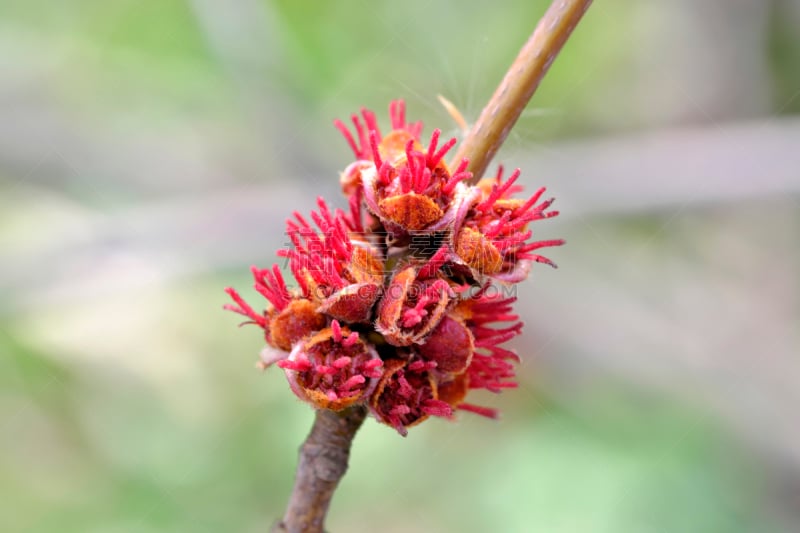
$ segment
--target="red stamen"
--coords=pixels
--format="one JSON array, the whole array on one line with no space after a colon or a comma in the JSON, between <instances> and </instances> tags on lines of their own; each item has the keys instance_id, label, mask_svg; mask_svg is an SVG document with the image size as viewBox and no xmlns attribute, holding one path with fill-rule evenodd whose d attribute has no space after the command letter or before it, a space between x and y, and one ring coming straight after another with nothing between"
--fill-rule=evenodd
<instances>
[{"instance_id":1,"label":"red stamen","mask_svg":"<svg viewBox=\"0 0 800 533\"><path fill-rule=\"evenodd\" d=\"M554 268L558 268L557 264L548 258L540 255L532 254L523 254L522 258L535 261L535 262L540 263L546 264Z\"/></svg>"},{"instance_id":2,"label":"red stamen","mask_svg":"<svg viewBox=\"0 0 800 533\"><path fill-rule=\"evenodd\" d=\"M408 370L414 372L419 372L432 370L436 367L436 363L432 361L426 361L419 359L408 365Z\"/></svg>"},{"instance_id":3,"label":"red stamen","mask_svg":"<svg viewBox=\"0 0 800 533\"><path fill-rule=\"evenodd\" d=\"M420 121L413 123L405 125L406 132L407 130L414 138L419 139L422 131L423 125L424 124Z\"/></svg>"},{"instance_id":4,"label":"red stamen","mask_svg":"<svg viewBox=\"0 0 800 533\"><path fill-rule=\"evenodd\" d=\"M497 200L503 197L503 196L509 189L520 175L520 169L515 169L515 170L506 182L502 183L499 182L493 185L490 195L482 202L476 206L476 210L484 212L489 211Z\"/></svg>"},{"instance_id":5,"label":"red stamen","mask_svg":"<svg viewBox=\"0 0 800 533\"><path fill-rule=\"evenodd\" d=\"M363 194L363 188L359 187L354 194L350 196L349 201L350 211L350 215L348 219L349 225L351 230L362 234L364 233L363 219L362 217L361 202Z\"/></svg>"},{"instance_id":6,"label":"red stamen","mask_svg":"<svg viewBox=\"0 0 800 533\"><path fill-rule=\"evenodd\" d=\"M390 184L392 180L392 174L396 172L394 168L389 162L384 162L379 168L379 180L380 184L386 186Z\"/></svg>"},{"instance_id":7,"label":"red stamen","mask_svg":"<svg viewBox=\"0 0 800 533\"><path fill-rule=\"evenodd\" d=\"M357 332L351 332L348 337L344 340L342 341L342 345L346 347L350 347L354 345L355 343L359 341L359 333Z\"/></svg>"},{"instance_id":8,"label":"red stamen","mask_svg":"<svg viewBox=\"0 0 800 533\"><path fill-rule=\"evenodd\" d=\"M438 128L433 130L430 141L428 149L426 155L426 165L430 168L434 168L436 165L431 163L437 146L439 137L442 131Z\"/></svg>"},{"instance_id":9,"label":"red stamen","mask_svg":"<svg viewBox=\"0 0 800 533\"><path fill-rule=\"evenodd\" d=\"M276 364L279 368L301 372L306 372L312 368L311 362L306 359L298 360L293 361L288 359L284 359L277 362Z\"/></svg>"},{"instance_id":10,"label":"red stamen","mask_svg":"<svg viewBox=\"0 0 800 533\"><path fill-rule=\"evenodd\" d=\"M378 134L376 130L371 130L369 136L369 140L372 152L373 160L376 166L376 168L380 168L382 166L382 162L379 151L378 146Z\"/></svg>"},{"instance_id":11,"label":"red stamen","mask_svg":"<svg viewBox=\"0 0 800 533\"><path fill-rule=\"evenodd\" d=\"M517 253L523 253L545 247L549 247L558 246L564 245L566 241L562 239L554 239L552 240L539 241L535 242L526 244L520 247Z\"/></svg>"},{"instance_id":12,"label":"red stamen","mask_svg":"<svg viewBox=\"0 0 800 533\"><path fill-rule=\"evenodd\" d=\"M361 152L353 137L351 133L344 123L339 119L334 120L334 125L340 132L343 136L353 152L356 158L361 158L360 156Z\"/></svg>"},{"instance_id":13,"label":"red stamen","mask_svg":"<svg viewBox=\"0 0 800 533\"><path fill-rule=\"evenodd\" d=\"M341 356L333 361L332 366L340 370L350 365L352 361L352 358L347 356Z\"/></svg>"},{"instance_id":14,"label":"red stamen","mask_svg":"<svg viewBox=\"0 0 800 533\"><path fill-rule=\"evenodd\" d=\"M273 270L265 269L261 270L253 266L251 270L255 281L254 285L255 289L267 299L277 310L283 310L288 304L291 298L281 274L278 266L274 265Z\"/></svg>"},{"instance_id":15,"label":"red stamen","mask_svg":"<svg viewBox=\"0 0 800 533\"><path fill-rule=\"evenodd\" d=\"M351 115L351 119L354 125L359 141L359 154L356 156L361 159L367 159L368 156L367 151L368 141L367 137L367 133L364 127L361 123L357 115Z\"/></svg>"},{"instance_id":16,"label":"red stamen","mask_svg":"<svg viewBox=\"0 0 800 533\"><path fill-rule=\"evenodd\" d=\"M479 406L472 404L466 403L462 403L457 406L457 409L466 411L486 417L492 419L499 419L499 412L495 409Z\"/></svg>"},{"instance_id":17,"label":"red stamen","mask_svg":"<svg viewBox=\"0 0 800 533\"><path fill-rule=\"evenodd\" d=\"M471 172L467 172L466 169L469 163L468 159L464 158L460 163L451 177L446 183L443 188L443 191L448 194L454 189L456 184L461 181L472 177Z\"/></svg>"},{"instance_id":18,"label":"red stamen","mask_svg":"<svg viewBox=\"0 0 800 533\"><path fill-rule=\"evenodd\" d=\"M337 320L333 320L331 324L332 333L333 339L336 343L340 343L342 340L342 333L340 325Z\"/></svg>"},{"instance_id":19,"label":"red stamen","mask_svg":"<svg viewBox=\"0 0 800 533\"><path fill-rule=\"evenodd\" d=\"M375 131L379 140L383 137L381 136L380 132L374 112L365 108L361 108L361 113L364 119L368 131Z\"/></svg>"},{"instance_id":20,"label":"red stamen","mask_svg":"<svg viewBox=\"0 0 800 533\"><path fill-rule=\"evenodd\" d=\"M224 290L234 301L237 305L228 304L224 305L223 308L237 313L250 318L252 322L263 328L266 326L266 320L263 314L256 313L252 307L232 288L230 286Z\"/></svg>"},{"instance_id":21,"label":"red stamen","mask_svg":"<svg viewBox=\"0 0 800 533\"><path fill-rule=\"evenodd\" d=\"M406 405L398 404L392 408L388 413L395 416L400 416L411 413L411 408Z\"/></svg>"},{"instance_id":22,"label":"red stamen","mask_svg":"<svg viewBox=\"0 0 800 533\"><path fill-rule=\"evenodd\" d=\"M434 276L437 271L443 266L447 259L449 251L448 246L442 246L428 261L419 271L417 275L418 279L428 279Z\"/></svg>"},{"instance_id":23,"label":"red stamen","mask_svg":"<svg viewBox=\"0 0 800 533\"><path fill-rule=\"evenodd\" d=\"M416 163L413 152L414 139L412 139L407 142L405 149L406 157L406 166L404 170L407 169L408 181L408 190L404 190L404 192L408 192L413 189L416 193L415 181L416 183Z\"/></svg>"},{"instance_id":24,"label":"red stamen","mask_svg":"<svg viewBox=\"0 0 800 533\"><path fill-rule=\"evenodd\" d=\"M328 224L333 224L333 218L329 209L323 197L318 195L317 200L317 204L319 208L320 213L324 219Z\"/></svg>"},{"instance_id":25,"label":"red stamen","mask_svg":"<svg viewBox=\"0 0 800 533\"><path fill-rule=\"evenodd\" d=\"M546 189L545 187L540 187L523 205L516 209L516 211L521 213L526 211L536 204Z\"/></svg>"},{"instance_id":26,"label":"red stamen","mask_svg":"<svg viewBox=\"0 0 800 533\"><path fill-rule=\"evenodd\" d=\"M432 416L447 417L452 416L452 409L450 405L440 400L428 399L421 406L423 412Z\"/></svg>"},{"instance_id":27,"label":"red stamen","mask_svg":"<svg viewBox=\"0 0 800 533\"><path fill-rule=\"evenodd\" d=\"M457 142L456 138L450 138L430 159L427 165L431 168L433 168L438 165L438 164L446 154Z\"/></svg>"},{"instance_id":28,"label":"red stamen","mask_svg":"<svg viewBox=\"0 0 800 533\"><path fill-rule=\"evenodd\" d=\"M507 211L506 210L500 218L491 222L487 224L483 231L484 236L491 239L495 237L505 230L509 221L511 217L511 212Z\"/></svg>"},{"instance_id":29,"label":"red stamen","mask_svg":"<svg viewBox=\"0 0 800 533\"><path fill-rule=\"evenodd\" d=\"M496 183L500 183L502 179L502 176L504 172L504 167L501 163L498 167L497 172L495 178Z\"/></svg>"},{"instance_id":30,"label":"red stamen","mask_svg":"<svg viewBox=\"0 0 800 533\"><path fill-rule=\"evenodd\" d=\"M405 128L405 102L401 99L390 101L390 114L392 129L397 130Z\"/></svg>"},{"instance_id":31,"label":"red stamen","mask_svg":"<svg viewBox=\"0 0 800 533\"><path fill-rule=\"evenodd\" d=\"M404 166L401 170L399 176L399 180L401 187L401 193L406 194L410 192L412 188L411 178L411 172L408 167L409 166Z\"/></svg>"},{"instance_id":32,"label":"red stamen","mask_svg":"<svg viewBox=\"0 0 800 533\"><path fill-rule=\"evenodd\" d=\"M425 192L428 188L430 184L432 175L430 170L420 164L419 167L421 170L419 173L418 179L416 185L416 191L421 194Z\"/></svg>"},{"instance_id":33,"label":"red stamen","mask_svg":"<svg viewBox=\"0 0 800 533\"><path fill-rule=\"evenodd\" d=\"M340 387L341 390L347 391L353 388L366 382L366 378L362 375L354 375L345 381Z\"/></svg>"},{"instance_id":34,"label":"red stamen","mask_svg":"<svg viewBox=\"0 0 800 533\"><path fill-rule=\"evenodd\" d=\"M408 381L405 376L402 372L398 372L398 377L397 381L399 386L398 391L398 395L406 398L410 398L413 394L414 390Z\"/></svg>"}]
</instances>

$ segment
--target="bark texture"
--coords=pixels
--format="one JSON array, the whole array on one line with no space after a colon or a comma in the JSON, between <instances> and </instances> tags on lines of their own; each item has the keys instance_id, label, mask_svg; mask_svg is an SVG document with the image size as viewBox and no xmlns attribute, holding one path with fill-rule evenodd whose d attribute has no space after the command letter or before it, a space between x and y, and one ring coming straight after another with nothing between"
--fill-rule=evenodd
<instances>
[{"instance_id":1,"label":"bark texture","mask_svg":"<svg viewBox=\"0 0 800 533\"><path fill-rule=\"evenodd\" d=\"M314 423L310 433L300 448L295 483L283 520L273 527L272 533L324 533L324 520L336 487L347 470L350 451L353 438L365 419L367 412L366 407L359 405L347 409L339 413L324 409L317 410Z\"/></svg>"}]
</instances>

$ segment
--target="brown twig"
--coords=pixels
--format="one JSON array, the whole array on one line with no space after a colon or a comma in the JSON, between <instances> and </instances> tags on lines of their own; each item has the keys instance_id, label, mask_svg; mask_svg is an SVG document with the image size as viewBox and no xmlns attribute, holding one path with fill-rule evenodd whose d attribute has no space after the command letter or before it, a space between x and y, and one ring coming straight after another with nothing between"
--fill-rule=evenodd
<instances>
[{"instance_id":1,"label":"brown twig","mask_svg":"<svg viewBox=\"0 0 800 533\"><path fill-rule=\"evenodd\" d=\"M511 66L477 121L461 144L459 149L453 160L455 166L464 158L469 160L469 169L473 174L472 183L477 182L484 173L493 157L504 141L557 55L593 0L554 0Z\"/></svg>"},{"instance_id":2,"label":"brown twig","mask_svg":"<svg viewBox=\"0 0 800 533\"><path fill-rule=\"evenodd\" d=\"M314 424L310 433L300 449L294 488L287 507L283 520L273 527L273 533L322 533L324 529L324 522L331 499L340 480L347 470L350 449L353 438L366 417L366 407L358 405L338 413L325 409L317 410Z\"/></svg>"}]
</instances>

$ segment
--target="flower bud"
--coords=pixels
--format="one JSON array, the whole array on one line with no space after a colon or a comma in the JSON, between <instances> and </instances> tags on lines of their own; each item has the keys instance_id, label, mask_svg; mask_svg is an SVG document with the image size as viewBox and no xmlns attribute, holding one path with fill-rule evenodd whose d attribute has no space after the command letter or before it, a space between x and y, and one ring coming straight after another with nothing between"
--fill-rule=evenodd
<instances>
[{"instance_id":1,"label":"flower bud","mask_svg":"<svg viewBox=\"0 0 800 533\"><path fill-rule=\"evenodd\" d=\"M267 341L272 345L282 350L289 351L296 342L323 328L327 322L325 317L316 310L316 305L307 299L294 299L281 311L274 310L268 314L268 320Z\"/></svg>"},{"instance_id":2,"label":"flower bud","mask_svg":"<svg viewBox=\"0 0 800 533\"><path fill-rule=\"evenodd\" d=\"M489 275L498 272L502 268L503 262L503 258L500 252L493 243L480 232L468 227L464 227L459 233L455 241L455 250L457 255L466 263L480 273Z\"/></svg>"},{"instance_id":3,"label":"flower bud","mask_svg":"<svg viewBox=\"0 0 800 533\"><path fill-rule=\"evenodd\" d=\"M395 275L387 287L379 304L375 326L376 330L383 335L387 342L395 346L407 346L419 341L431 332L443 317L450 299L451 290L447 282L439 278L419 279L417 269L413 264L400 269Z\"/></svg>"},{"instance_id":4,"label":"flower bud","mask_svg":"<svg viewBox=\"0 0 800 533\"><path fill-rule=\"evenodd\" d=\"M439 381L437 388L438 398L447 403L454 409L458 407L463 401L469 391L468 374L460 374L447 381Z\"/></svg>"},{"instance_id":5,"label":"flower bud","mask_svg":"<svg viewBox=\"0 0 800 533\"><path fill-rule=\"evenodd\" d=\"M366 404L376 419L405 435L408 428L432 416L450 417L456 409L496 418L496 410L464 402L472 388L496 392L517 386L514 367L520 358L504 344L520 333L523 324L512 310L514 299L489 293L494 283L516 283L525 279L534 263L554 264L536 250L564 243L560 240L533 241L532 222L557 215L549 209L553 199L540 201L544 188L527 198L517 198L519 169L504 181L502 166L495 177L470 186L469 162L463 158L452 170L443 159L456 142L453 138L439 146L440 130L434 130L426 147L421 140L422 123L407 123L403 101L390 103L391 130L382 136L374 113L365 109L352 117L352 130L337 120L335 124L353 151L356 160L339 175L349 210L331 209L321 197L308 218L296 211L285 225L292 246L277 252L287 260L297 286L288 288L277 265L269 269L252 268L256 290L270 303L265 310L251 307L233 288L226 289L233 302L223 306L262 328L268 346L261 351L260 369L275 364L284 370L293 393L317 408L339 411L354 404Z\"/></svg>"},{"instance_id":6,"label":"flower bud","mask_svg":"<svg viewBox=\"0 0 800 533\"><path fill-rule=\"evenodd\" d=\"M318 308L319 312L327 314L340 321L348 323L369 323L372 315L372 309L381 292L381 286L373 283L356 283L344 287L323 301Z\"/></svg>"},{"instance_id":7,"label":"flower bud","mask_svg":"<svg viewBox=\"0 0 800 533\"><path fill-rule=\"evenodd\" d=\"M514 185L520 174L519 168L505 181L501 180L503 170L501 166L495 179L483 179L474 189L479 192L470 198L471 208L467 211L461 210L455 224L454 249L461 259L480 274L487 275L504 282L513 283L521 281L527 276L532 261L557 266L547 258L531 252L540 248L563 245L564 241L559 239L542 241L528 242L533 233L527 228L530 222L556 216L559 211L547 211L554 199L538 202L544 192L543 187L527 200L510 196L522 188Z\"/></svg>"},{"instance_id":8,"label":"flower bud","mask_svg":"<svg viewBox=\"0 0 800 533\"><path fill-rule=\"evenodd\" d=\"M445 155L455 143L455 139L450 140L437 150L440 130L434 130L426 152L419 142L418 136L404 130L394 130L379 143L376 131L370 138L374 168L360 169L365 202L369 210L381 219L387 227L406 232L441 226L446 213L450 212L456 198L460 182L472 176L466 170L467 162L463 161L452 175L443 160Z\"/></svg>"},{"instance_id":9,"label":"flower bud","mask_svg":"<svg viewBox=\"0 0 800 533\"><path fill-rule=\"evenodd\" d=\"M438 325L425 340L416 347L417 352L425 359L436 362L436 371L441 373L454 374L463 373L468 367L472 359L474 348L474 341L472 333L457 316L448 314L442 318Z\"/></svg>"},{"instance_id":10,"label":"flower bud","mask_svg":"<svg viewBox=\"0 0 800 533\"><path fill-rule=\"evenodd\" d=\"M334 320L331 325L309 338L296 344L288 358L277 362L277 365L285 370L290 386L297 396L318 408L323 408L339 411L369 397L382 374L383 363L374 348L361 340L358 333L342 327Z\"/></svg>"},{"instance_id":11,"label":"flower bud","mask_svg":"<svg viewBox=\"0 0 800 533\"><path fill-rule=\"evenodd\" d=\"M448 417L453 413L449 404L438 400L436 382L429 371L435 367L435 363L426 363L420 360L410 362L400 359L386 360L384 373L373 394L370 403L371 411L378 421L393 427L403 436L407 436L407 428L420 423L432 415Z\"/></svg>"}]
</instances>

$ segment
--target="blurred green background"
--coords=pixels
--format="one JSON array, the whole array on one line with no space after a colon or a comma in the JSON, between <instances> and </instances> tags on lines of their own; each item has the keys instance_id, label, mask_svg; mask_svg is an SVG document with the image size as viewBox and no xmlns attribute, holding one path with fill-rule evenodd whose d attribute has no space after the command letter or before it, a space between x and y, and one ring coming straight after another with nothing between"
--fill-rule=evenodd
<instances>
[{"instance_id":1,"label":"blurred green background","mask_svg":"<svg viewBox=\"0 0 800 533\"><path fill-rule=\"evenodd\" d=\"M352 155L330 122L367 105L386 123L388 100L405 97L411 117L460 135L435 95L449 97L472 122L547 5L542 0L501 2L332 2L170 0L37 2L3 0L0 14L0 532L267 531L288 500L298 446L311 425L312 411L292 397L280 372L254 370L261 335L221 309L225 286L234 285L255 302L247 267L271 264L284 240L281 221L294 209L307 212L319 193L341 206L337 178ZM328 527L334 532L790 532L800 523L800 158L800 0L597 0L555 64L498 159L523 169L522 184L549 187L563 215L538 226L541 238L566 237L569 245L550 254L561 269L537 268L518 292L527 330L515 345L523 357L520 390L474 399L503 409L499 423L464 414L454 424L436 419L412 430L407 440L369 420L356 439L350 470L334 501Z\"/></svg>"}]
</instances>

